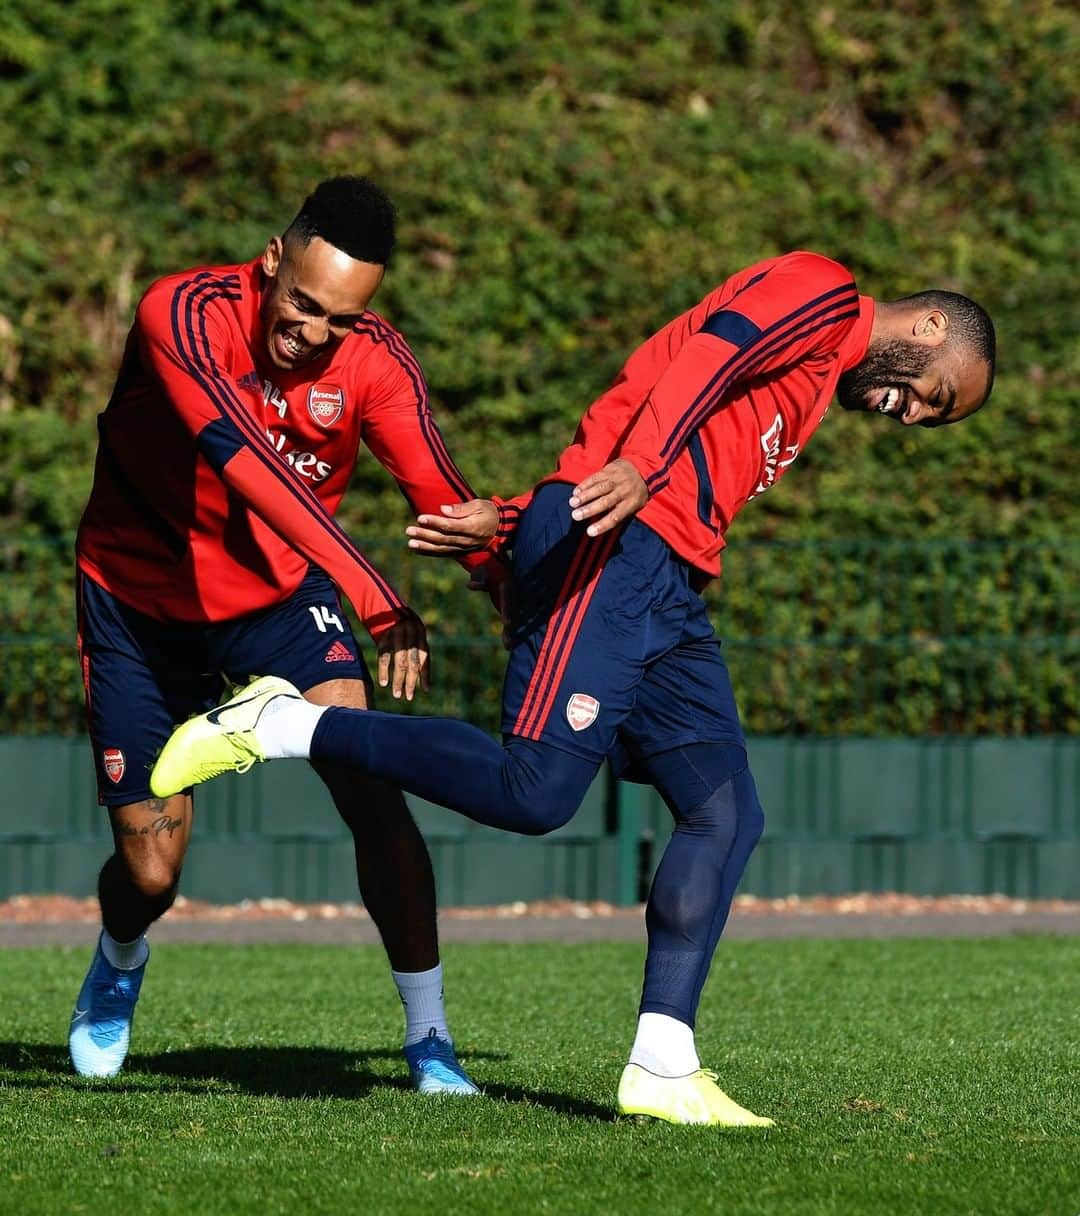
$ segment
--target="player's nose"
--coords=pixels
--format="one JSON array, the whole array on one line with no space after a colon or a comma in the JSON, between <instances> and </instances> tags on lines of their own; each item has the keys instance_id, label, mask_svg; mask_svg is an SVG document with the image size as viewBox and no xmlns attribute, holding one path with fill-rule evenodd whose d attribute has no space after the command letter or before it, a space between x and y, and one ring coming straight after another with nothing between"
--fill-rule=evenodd
<instances>
[{"instance_id":1,"label":"player's nose","mask_svg":"<svg viewBox=\"0 0 1080 1216\"><path fill-rule=\"evenodd\" d=\"M301 334L304 341L311 346L321 346L327 341L329 334L329 328L325 318L308 318L301 327Z\"/></svg>"}]
</instances>

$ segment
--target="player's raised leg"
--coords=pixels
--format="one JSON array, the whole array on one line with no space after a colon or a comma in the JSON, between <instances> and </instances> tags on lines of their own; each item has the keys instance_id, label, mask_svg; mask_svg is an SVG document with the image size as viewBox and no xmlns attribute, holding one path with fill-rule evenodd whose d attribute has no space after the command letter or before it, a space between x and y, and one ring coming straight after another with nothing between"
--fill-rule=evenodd
<instances>
[{"instance_id":1,"label":"player's raised leg","mask_svg":"<svg viewBox=\"0 0 1080 1216\"><path fill-rule=\"evenodd\" d=\"M543 834L567 823L580 804L600 764L533 741L513 738L503 748L477 727L452 719L415 717L377 711L315 706L305 701L296 688L278 677L263 677L220 706L177 727L163 749L151 774L152 789L161 790L191 786L228 772L245 772L260 761L301 758L338 764L381 779L484 824L523 834Z\"/></svg>"},{"instance_id":2,"label":"player's raised leg","mask_svg":"<svg viewBox=\"0 0 1080 1216\"><path fill-rule=\"evenodd\" d=\"M504 747L465 721L306 705L295 689L274 680L259 681L228 704L178 728L161 753L150 780L154 789L164 793L266 759L300 757L335 762L384 780L481 823L525 834L541 834L562 825L574 814L612 744L620 721L631 709L651 636L643 613L634 606L630 588L649 583L669 552L648 529L634 525L627 537L587 538L584 527L572 521L563 488L551 485L537 495L520 529L514 559L520 618L504 691ZM611 621L625 611L627 617L614 629Z\"/></svg>"}]
</instances>

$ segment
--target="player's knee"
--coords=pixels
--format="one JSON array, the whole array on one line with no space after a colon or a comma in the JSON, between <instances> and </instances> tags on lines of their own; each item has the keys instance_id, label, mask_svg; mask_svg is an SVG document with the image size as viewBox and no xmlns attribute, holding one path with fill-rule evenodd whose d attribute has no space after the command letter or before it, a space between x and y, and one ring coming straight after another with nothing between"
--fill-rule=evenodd
<instances>
[{"instance_id":1,"label":"player's knee","mask_svg":"<svg viewBox=\"0 0 1080 1216\"><path fill-rule=\"evenodd\" d=\"M756 786L748 767L744 768L721 783L710 796L691 809L677 812L680 828L686 834L710 838L725 851L737 839L740 843L752 848L762 834L764 823L764 813L757 795Z\"/></svg>"},{"instance_id":2,"label":"player's knee","mask_svg":"<svg viewBox=\"0 0 1080 1216\"><path fill-rule=\"evenodd\" d=\"M571 804L565 800L559 801L554 799L548 802L543 801L520 804L516 807L517 823L515 830L520 834L535 836L545 835L558 829L570 821L577 809L577 802Z\"/></svg>"},{"instance_id":3,"label":"player's knee","mask_svg":"<svg viewBox=\"0 0 1080 1216\"><path fill-rule=\"evenodd\" d=\"M139 896L164 910L171 906L175 898L182 870L182 857L169 855L148 849L120 849L117 853L129 884Z\"/></svg>"},{"instance_id":4,"label":"player's knee","mask_svg":"<svg viewBox=\"0 0 1080 1216\"><path fill-rule=\"evenodd\" d=\"M749 767L735 777L735 796L737 811L737 834L749 849L755 846L763 832L765 820L764 811L758 796L755 783Z\"/></svg>"},{"instance_id":5,"label":"player's knee","mask_svg":"<svg viewBox=\"0 0 1080 1216\"><path fill-rule=\"evenodd\" d=\"M163 911L172 905L176 897L181 871L181 866L161 859L155 859L128 870L133 884L139 895Z\"/></svg>"},{"instance_id":6,"label":"player's knee","mask_svg":"<svg viewBox=\"0 0 1080 1216\"><path fill-rule=\"evenodd\" d=\"M521 835L546 835L569 823L578 807L578 800L555 789L534 790L513 799L513 831Z\"/></svg>"},{"instance_id":7,"label":"player's knee","mask_svg":"<svg viewBox=\"0 0 1080 1216\"><path fill-rule=\"evenodd\" d=\"M512 829L520 834L535 836L547 834L563 826L574 816L596 772L597 764L536 742L516 738L506 751L503 773L503 790L513 812L514 823Z\"/></svg>"}]
</instances>

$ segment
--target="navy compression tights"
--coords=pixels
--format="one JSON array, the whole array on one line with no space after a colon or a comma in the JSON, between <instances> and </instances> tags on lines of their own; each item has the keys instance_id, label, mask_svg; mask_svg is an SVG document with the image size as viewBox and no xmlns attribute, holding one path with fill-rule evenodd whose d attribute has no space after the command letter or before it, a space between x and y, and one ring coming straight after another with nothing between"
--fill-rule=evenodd
<instances>
[{"instance_id":1,"label":"navy compression tights","mask_svg":"<svg viewBox=\"0 0 1080 1216\"><path fill-rule=\"evenodd\" d=\"M461 813L479 823L531 836L546 833L566 823L575 813L600 765L527 740L515 738L504 748L476 727L454 719L410 716L336 707L325 710L314 731L310 752L312 760L332 760L381 777L418 796Z\"/></svg>"},{"instance_id":2,"label":"navy compression tights","mask_svg":"<svg viewBox=\"0 0 1080 1216\"><path fill-rule=\"evenodd\" d=\"M739 880L763 827L763 816L742 746L700 743L662 753L648 761L649 776L672 812L676 826L655 875L646 913L649 944L640 1011L665 1013L693 1026L701 990ZM577 810L599 765L536 742L513 737L504 747L470 724L451 719L414 717L334 707L323 713L312 739L311 758L355 767L486 825L533 836L563 826Z\"/></svg>"},{"instance_id":3,"label":"navy compression tights","mask_svg":"<svg viewBox=\"0 0 1080 1216\"><path fill-rule=\"evenodd\" d=\"M751 853L762 832L764 818L743 747L727 744L695 744L659 754L648 762L649 774L672 813L676 825L656 872L646 910L649 943L640 1011L667 1014L693 1026L702 988L737 887Z\"/></svg>"}]
</instances>

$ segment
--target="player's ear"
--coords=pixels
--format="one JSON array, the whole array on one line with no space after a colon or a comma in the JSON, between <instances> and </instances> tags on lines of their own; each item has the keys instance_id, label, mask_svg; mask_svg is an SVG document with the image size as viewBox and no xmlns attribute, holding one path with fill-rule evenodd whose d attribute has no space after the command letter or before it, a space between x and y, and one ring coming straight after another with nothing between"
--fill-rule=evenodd
<instances>
[{"instance_id":1,"label":"player's ear","mask_svg":"<svg viewBox=\"0 0 1080 1216\"><path fill-rule=\"evenodd\" d=\"M263 255L262 264L264 272L268 278L274 278L281 264L283 252L283 242L279 236L274 236L269 240Z\"/></svg>"},{"instance_id":2,"label":"player's ear","mask_svg":"<svg viewBox=\"0 0 1080 1216\"><path fill-rule=\"evenodd\" d=\"M940 309L934 309L917 316L912 328L913 335L926 345L937 346L946 340L949 323L948 315Z\"/></svg>"}]
</instances>

